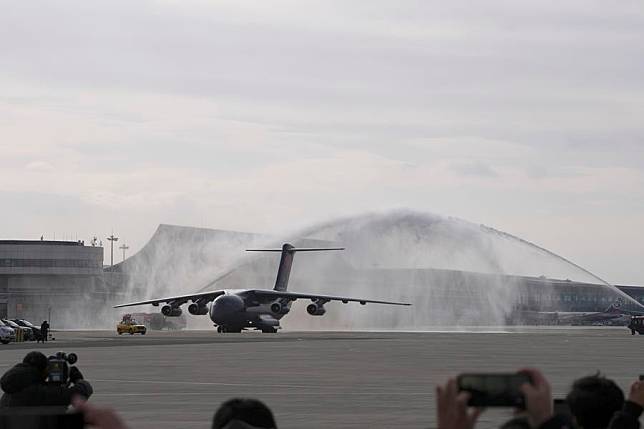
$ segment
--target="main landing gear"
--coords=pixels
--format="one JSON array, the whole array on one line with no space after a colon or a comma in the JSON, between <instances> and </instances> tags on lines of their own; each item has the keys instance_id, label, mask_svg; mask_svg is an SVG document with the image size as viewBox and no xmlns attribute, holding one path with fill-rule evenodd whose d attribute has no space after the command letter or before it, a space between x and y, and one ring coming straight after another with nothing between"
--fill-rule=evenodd
<instances>
[{"instance_id":1,"label":"main landing gear","mask_svg":"<svg viewBox=\"0 0 644 429\"><path fill-rule=\"evenodd\" d=\"M220 333L240 333L242 332L242 328L226 326L220 326L222 325L218 326L217 327L217 332ZM267 326L265 327L258 328L260 329L262 333L277 333L277 329L271 326Z\"/></svg>"}]
</instances>

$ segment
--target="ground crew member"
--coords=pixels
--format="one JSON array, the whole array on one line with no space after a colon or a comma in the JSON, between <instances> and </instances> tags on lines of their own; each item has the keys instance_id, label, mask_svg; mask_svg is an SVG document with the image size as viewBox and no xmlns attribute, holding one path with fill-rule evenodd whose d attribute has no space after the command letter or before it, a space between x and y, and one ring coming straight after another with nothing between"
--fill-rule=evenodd
<instances>
[{"instance_id":1,"label":"ground crew member","mask_svg":"<svg viewBox=\"0 0 644 429\"><path fill-rule=\"evenodd\" d=\"M46 320L42 322L41 327L41 339L43 342L43 343L47 341L48 335L48 331L50 326L48 322Z\"/></svg>"}]
</instances>

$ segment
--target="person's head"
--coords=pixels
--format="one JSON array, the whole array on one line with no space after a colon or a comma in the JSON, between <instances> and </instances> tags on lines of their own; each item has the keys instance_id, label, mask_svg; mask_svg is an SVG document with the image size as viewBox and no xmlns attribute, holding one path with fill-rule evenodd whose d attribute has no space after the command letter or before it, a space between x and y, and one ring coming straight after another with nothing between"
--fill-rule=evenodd
<instances>
[{"instance_id":1,"label":"person's head","mask_svg":"<svg viewBox=\"0 0 644 429\"><path fill-rule=\"evenodd\" d=\"M243 422L255 428L277 428L272 412L266 405L259 401L254 399L240 398L235 398L227 401L221 405L214 415L213 420L212 429L222 429L234 421Z\"/></svg>"},{"instance_id":2,"label":"person's head","mask_svg":"<svg viewBox=\"0 0 644 429\"><path fill-rule=\"evenodd\" d=\"M48 360L46 356L42 353L37 351L32 351L27 354L23 359L23 363L33 367L37 369L42 374L43 378L46 378L47 374Z\"/></svg>"},{"instance_id":3,"label":"person's head","mask_svg":"<svg viewBox=\"0 0 644 429\"><path fill-rule=\"evenodd\" d=\"M606 378L598 373L596 375L584 377L575 381L570 392L567 396L566 400L570 408L572 414L576 420L578 425L584 429L602 429L607 427L615 412L619 411L622 407L624 403L624 394L614 381Z\"/></svg>"}]
</instances>

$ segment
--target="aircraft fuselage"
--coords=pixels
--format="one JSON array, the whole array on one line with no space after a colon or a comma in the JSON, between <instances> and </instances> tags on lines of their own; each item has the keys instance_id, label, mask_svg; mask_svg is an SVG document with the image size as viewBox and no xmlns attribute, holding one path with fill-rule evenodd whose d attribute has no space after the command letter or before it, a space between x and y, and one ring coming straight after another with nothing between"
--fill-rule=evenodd
<instances>
[{"instance_id":1,"label":"aircraft fuselage","mask_svg":"<svg viewBox=\"0 0 644 429\"><path fill-rule=\"evenodd\" d=\"M279 320L290 311L290 302L283 303L278 299L265 302L259 302L245 295L245 290L227 290L224 294L216 298L212 303L208 313L210 318L220 331L227 331L225 332L237 331L246 328L256 328L265 331L273 331L279 328Z\"/></svg>"}]
</instances>

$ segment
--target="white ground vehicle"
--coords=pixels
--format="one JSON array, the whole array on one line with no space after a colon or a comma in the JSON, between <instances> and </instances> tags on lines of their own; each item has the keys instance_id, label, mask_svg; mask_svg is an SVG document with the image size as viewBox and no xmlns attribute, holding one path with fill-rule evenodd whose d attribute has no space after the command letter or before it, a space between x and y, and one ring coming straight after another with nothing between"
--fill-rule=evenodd
<instances>
[{"instance_id":1,"label":"white ground vehicle","mask_svg":"<svg viewBox=\"0 0 644 429\"><path fill-rule=\"evenodd\" d=\"M0 342L3 344L7 344L12 341L15 341L15 333L14 329L8 326L2 322L0 320Z\"/></svg>"},{"instance_id":2,"label":"white ground vehicle","mask_svg":"<svg viewBox=\"0 0 644 429\"><path fill-rule=\"evenodd\" d=\"M34 334L32 329L28 327L19 325L11 320L5 319L0 320L6 326L11 327L15 332L18 336L18 331L22 331L22 337L24 341L28 341L35 340Z\"/></svg>"}]
</instances>

